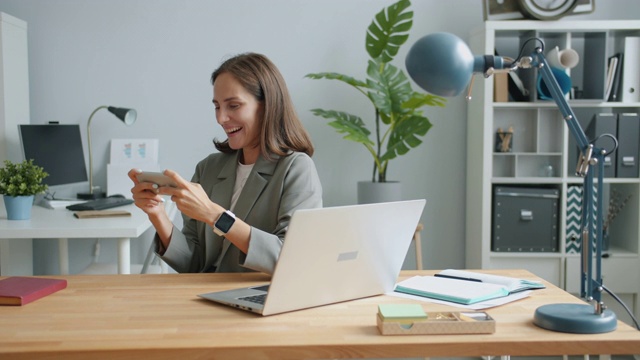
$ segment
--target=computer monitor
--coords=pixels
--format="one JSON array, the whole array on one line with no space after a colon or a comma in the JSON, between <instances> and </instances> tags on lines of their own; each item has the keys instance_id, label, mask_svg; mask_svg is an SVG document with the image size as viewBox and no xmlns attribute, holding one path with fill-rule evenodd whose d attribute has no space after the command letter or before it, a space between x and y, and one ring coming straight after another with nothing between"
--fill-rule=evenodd
<instances>
[{"instance_id":1,"label":"computer monitor","mask_svg":"<svg viewBox=\"0 0 640 360\"><path fill-rule=\"evenodd\" d=\"M19 131L23 151L24 159L33 159L34 163L42 167L50 175L42 181L50 186L67 185L88 181L81 136L79 125L45 124L41 125L29 124L20 124Z\"/></svg>"}]
</instances>

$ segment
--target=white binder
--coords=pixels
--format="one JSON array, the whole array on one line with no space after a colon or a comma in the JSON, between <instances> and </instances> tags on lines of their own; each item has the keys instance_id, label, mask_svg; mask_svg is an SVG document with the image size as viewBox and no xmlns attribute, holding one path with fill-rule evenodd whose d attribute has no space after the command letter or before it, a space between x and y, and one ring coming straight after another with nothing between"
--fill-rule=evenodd
<instances>
[{"instance_id":1,"label":"white binder","mask_svg":"<svg viewBox=\"0 0 640 360\"><path fill-rule=\"evenodd\" d=\"M622 102L640 102L640 37L634 36L633 37L629 36L624 38L624 58L623 62L624 66L622 70L622 86L621 90L622 94Z\"/></svg>"}]
</instances>

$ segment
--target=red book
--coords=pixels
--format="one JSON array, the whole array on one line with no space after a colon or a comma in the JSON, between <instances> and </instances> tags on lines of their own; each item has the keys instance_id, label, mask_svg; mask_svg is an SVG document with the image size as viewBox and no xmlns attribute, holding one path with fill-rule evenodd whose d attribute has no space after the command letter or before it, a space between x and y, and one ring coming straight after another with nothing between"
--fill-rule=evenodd
<instances>
[{"instance_id":1,"label":"red book","mask_svg":"<svg viewBox=\"0 0 640 360\"><path fill-rule=\"evenodd\" d=\"M54 279L31 277L22 277L16 276L0 280L0 305L16 305L18 306L25 305L36 300L63 289L67 287L67 281L63 279Z\"/></svg>"}]
</instances>

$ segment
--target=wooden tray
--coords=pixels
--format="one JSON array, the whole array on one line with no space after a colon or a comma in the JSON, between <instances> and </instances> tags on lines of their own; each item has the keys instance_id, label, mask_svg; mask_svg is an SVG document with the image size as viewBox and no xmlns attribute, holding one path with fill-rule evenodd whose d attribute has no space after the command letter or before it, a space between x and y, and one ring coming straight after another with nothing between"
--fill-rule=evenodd
<instances>
[{"instance_id":1,"label":"wooden tray","mask_svg":"<svg viewBox=\"0 0 640 360\"><path fill-rule=\"evenodd\" d=\"M411 324L407 324L395 321L383 321L381 317L377 314L377 325L382 335L443 334L465 334L494 333L496 324L494 319L484 312L465 311L463 312L437 312L427 313L428 316L427 320L415 322Z\"/></svg>"}]
</instances>

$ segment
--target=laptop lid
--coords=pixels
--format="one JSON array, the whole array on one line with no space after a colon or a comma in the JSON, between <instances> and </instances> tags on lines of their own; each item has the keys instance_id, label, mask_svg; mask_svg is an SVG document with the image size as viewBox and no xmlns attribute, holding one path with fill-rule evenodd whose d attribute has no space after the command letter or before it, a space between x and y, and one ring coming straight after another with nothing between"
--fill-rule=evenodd
<instances>
[{"instance_id":1,"label":"laptop lid","mask_svg":"<svg viewBox=\"0 0 640 360\"><path fill-rule=\"evenodd\" d=\"M393 290L426 202L423 198L417 200L299 210L293 214L263 308L253 305L235 304L235 299L257 292L246 288L199 295L201 297L265 315L269 315L377 295Z\"/></svg>"}]
</instances>

